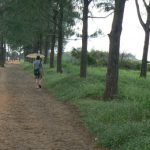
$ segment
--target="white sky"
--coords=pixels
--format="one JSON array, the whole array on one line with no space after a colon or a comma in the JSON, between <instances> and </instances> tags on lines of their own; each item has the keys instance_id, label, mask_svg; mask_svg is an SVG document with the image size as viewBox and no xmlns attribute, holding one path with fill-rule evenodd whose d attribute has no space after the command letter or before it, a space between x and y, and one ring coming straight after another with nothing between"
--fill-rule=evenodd
<instances>
[{"instance_id":1,"label":"white sky","mask_svg":"<svg viewBox=\"0 0 150 150\"><path fill-rule=\"evenodd\" d=\"M134 55L139 59L141 60L142 59L142 55L144 40L144 32L138 19L137 14L135 3L135 1L134 0L130 0L126 2L125 13L124 11L123 28L121 38L120 48L120 52L132 53ZM106 19L89 19L89 35L95 32L95 30L101 29L103 31L104 35L105 36L100 36L96 38L90 38L88 41L88 51L90 51L93 47L93 49L98 50L108 51L109 47L109 40L107 34L110 33L113 16L113 14ZM76 47L81 47L81 40L77 40L79 41L70 41L66 46L65 51L68 51L72 49L72 47L78 48ZM101 13L96 13L96 14L92 16L99 16L99 14L102 16ZM80 34L82 30L82 23L80 26ZM144 4L140 4L141 9L143 5ZM150 59L150 56L148 56L148 59Z\"/></svg>"}]
</instances>

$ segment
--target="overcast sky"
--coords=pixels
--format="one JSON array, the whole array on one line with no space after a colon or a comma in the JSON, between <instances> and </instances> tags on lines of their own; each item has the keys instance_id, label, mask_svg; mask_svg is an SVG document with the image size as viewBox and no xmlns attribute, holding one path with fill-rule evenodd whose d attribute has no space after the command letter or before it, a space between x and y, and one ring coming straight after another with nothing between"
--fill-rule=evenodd
<instances>
[{"instance_id":1,"label":"overcast sky","mask_svg":"<svg viewBox=\"0 0 150 150\"><path fill-rule=\"evenodd\" d=\"M136 9L135 2L134 0L130 0L126 2L124 17L123 22L123 28L121 38L121 44L120 51L122 52L131 53L136 56L136 58L140 59L141 60L142 59L142 55L144 39L144 32L139 22ZM89 19L89 35L93 33L96 30L100 29L103 31L104 35L96 38L90 38L88 41L88 48L89 52L93 47L93 49L98 50L108 51L109 47L109 40L107 34L110 33L113 16L113 14L106 19ZM81 40L77 40L79 41L73 41L69 42L66 46L66 51L69 50L73 47L81 47ZM96 16L102 16L102 13L95 13ZM140 8L142 9L143 4L140 4ZM82 31L82 25L81 25L79 30ZM150 56L148 56L149 61L150 60ZM143 13L144 13L143 9L142 12Z\"/></svg>"}]
</instances>

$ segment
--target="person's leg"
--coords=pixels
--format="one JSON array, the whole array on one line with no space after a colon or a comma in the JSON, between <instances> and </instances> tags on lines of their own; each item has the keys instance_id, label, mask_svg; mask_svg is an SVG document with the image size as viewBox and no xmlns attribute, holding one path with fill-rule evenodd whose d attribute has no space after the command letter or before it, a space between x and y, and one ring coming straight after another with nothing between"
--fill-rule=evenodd
<instances>
[{"instance_id":1,"label":"person's leg","mask_svg":"<svg viewBox=\"0 0 150 150\"><path fill-rule=\"evenodd\" d=\"M42 78L39 78L39 88L41 88L41 86Z\"/></svg>"},{"instance_id":2,"label":"person's leg","mask_svg":"<svg viewBox=\"0 0 150 150\"><path fill-rule=\"evenodd\" d=\"M40 88L38 87L39 83L38 78L36 78L36 88Z\"/></svg>"},{"instance_id":3,"label":"person's leg","mask_svg":"<svg viewBox=\"0 0 150 150\"><path fill-rule=\"evenodd\" d=\"M39 88L41 88L42 76L42 74L40 72L39 79Z\"/></svg>"},{"instance_id":4,"label":"person's leg","mask_svg":"<svg viewBox=\"0 0 150 150\"><path fill-rule=\"evenodd\" d=\"M37 76L35 76L35 80L36 88L39 88L39 77Z\"/></svg>"}]
</instances>

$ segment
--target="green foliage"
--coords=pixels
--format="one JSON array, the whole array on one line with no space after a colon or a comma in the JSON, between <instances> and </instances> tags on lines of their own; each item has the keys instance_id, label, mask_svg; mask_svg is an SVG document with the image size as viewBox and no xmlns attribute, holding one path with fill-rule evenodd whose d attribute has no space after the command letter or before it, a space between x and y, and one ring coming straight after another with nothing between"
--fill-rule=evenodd
<instances>
[{"instance_id":1,"label":"green foliage","mask_svg":"<svg viewBox=\"0 0 150 150\"><path fill-rule=\"evenodd\" d=\"M13 58L11 59L17 59L19 56L17 52L16 51L12 51L11 57Z\"/></svg>"},{"instance_id":2,"label":"green foliage","mask_svg":"<svg viewBox=\"0 0 150 150\"><path fill-rule=\"evenodd\" d=\"M106 66L107 65L108 53L109 52L96 51L92 50L91 52L88 52L88 65L93 65ZM73 57L77 60L79 61L81 56L81 48L76 48L78 49L73 48L73 50L71 52L72 57Z\"/></svg>"},{"instance_id":3,"label":"green foliage","mask_svg":"<svg viewBox=\"0 0 150 150\"><path fill-rule=\"evenodd\" d=\"M94 61L95 59L95 64L92 65L104 66L107 66L108 58L108 52L106 52L95 50L97 51L93 50L87 54L90 56Z\"/></svg>"},{"instance_id":4,"label":"green foliage","mask_svg":"<svg viewBox=\"0 0 150 150\"><path fill-rule=\"evenodd\" d=\"M54 16L54 12L55 12L59 13L55 19L57 23L55 25L57 29L55 35L56 33L56 40L57 42L58 27L59 21L58 23L59 18L60 6L59 7L60 0L36 0L38 1L32 0L12 0L14 1L6 0L0 0L0 33L3 32L3 36L5 37L5 41L8 43L12 50L13 49L17 49L18 47L22 47L27 53L31 51L31 52L44 49L44 43L47 36L51 36L53 33L53 28L54 22L53 18ZM63 1L63 34L65 37L64 39L69 36L74 34L74 31L72 30L72 26L75 25L75 18L78 18L79 14L78 13L75 9L75 5L72 1L64 0ZM27 46L30 49L26 49Z\"/></svg>"},{"instance_id":5,"label":"green foliage","mask_svg":"<svg viewBox=\"0 0 150 150\"><path fill-rule=\"evenodd\" d=\"M141 62L136 59L135 56L129 53L125 54L127 53L122 53L121 55L120 53L119 67L123 69L140 70L141 66ZM88 65L97 66L107 66L108 62L108 52L101 51L95 50L91 50L93 51L88 52ZM80 60L81 50L80 48L75 49L74 47L73 50L71 52L72 57L79 61ZM150 65L148 65L148 70L150 67L149 67Z\"/></svg>"},{"instance_id":6,"label":"green foliage","mask_svg":"<svg viewBox=\"0 0 150 150\"><path fill-rule=\"evenodd\" d=\"M81 55L81 48L76 48L78 49L74 48L73 48L71 52L72 57L75 57L76 59L80 59Z\"/></svg>"},{"instance_id":7,"label":"green foliage","mask_svg":"<svg viewBox=\"0 0 150 150\"><path fill-rule=\"evenodd\" d=\"M27 62L22 62L23 66L25 70L31 73L33 72L32 68L32 64Z\"/></svg>"},{"instance_id":8,"label":"green foliage","mask_svg":"<svg viewBox=\"0 0 150 150\"><path fill-rule=\"evenodd\" d=\"M103 10L107 12L114 9L114 0L101 0L98 4L97 2L97 7L102 9Z\"/></svg>"},{"instance_id":9,"label":"green foliage","mask_svg":"<svg viewBox=\"0 0 150 150\"><path fill-rule=\"evenodd\" d=\"M94 67L88 67L88 76L86 80L79 78L79 66L70 64L71 63L67 62L63 64L64 68L64 74L57 74L55 69L49 69L47 64L45 67L45 74L44 81L49 91L53 93L59 100L68 101L72 103L77 106L80 110L81 116L85 122L91 133L95 135L96 139L97 145L109 148L113 150L148 150L150 147L149 141L150 139L150 101L149 99L150 95L149 88L150 90L150 74L148 74L148 78L146 80L139 77L139 71L121 70L120 69L119 90L119 98L111 102L106 102L102 101L102 96L104 89L105 84L105 80L106 68ZM29 65L25 64L25 68L29 70ZM30 67L31 70L31 64Z\"/></svg>"},{"instance_id":10,"label":"green foliage","mask_svg":"<svg viewBox=\"0 0 150 150\"><path fill-rule=\"evenodd\" d=\"M89 37L97 37L97 36L102 34L102 30L98 29L100 30L95 31L93 34L89 35Z\"/></svg>"},{"instance_id":11,"label":"green foliage","mask_svg":"<svg viewBox=\"0 0 150 150\"><path fill-rule=\"evenodd\" d=\"M140 61L136 61L125 59L121 61L120 60L119 66L120 64L120 68L126 69L139 70L140 70L141 66L141 62Z\"/></svg>"}]
</instances>

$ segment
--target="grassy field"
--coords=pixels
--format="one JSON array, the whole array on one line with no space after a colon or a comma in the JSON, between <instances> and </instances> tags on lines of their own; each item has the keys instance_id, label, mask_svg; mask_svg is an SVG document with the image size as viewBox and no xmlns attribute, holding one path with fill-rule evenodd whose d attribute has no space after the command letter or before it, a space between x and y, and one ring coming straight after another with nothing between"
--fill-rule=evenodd
<instances>
[{"instance_id":1,"label":"grassy field","mask_svg":"<svg viewBox=\"0 0 150 150\"><path fill-rule=\"evenodd\" d=\"M105 84L105 80L106 68L95 68L89 67L87 79L80 79L79 74L79 67L68 63L64 63L63 66L64 74L57 74L55 69L49 69L47 65L45 67L45 75L44 80L45 84L51 93L56 96L59 100L64 101L68 101L73 104L77 106L80 110L82 119L83 119L90 132L95 135L97 141L97 145L109 148L113 150L150 150L150 77L149 73L147 79L143 79L139 78L139 71L121 70L120 69L119 89L119 98L109 102L102 101L102 95L104 90ZM23 63L25 69L31 72L31 64Z\"/></svg>"}]
</instances>

